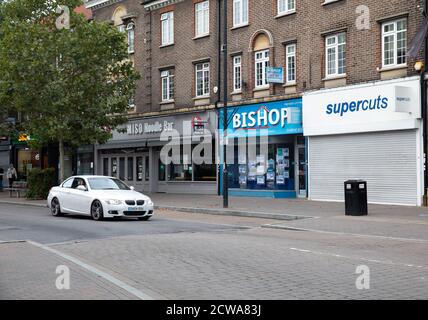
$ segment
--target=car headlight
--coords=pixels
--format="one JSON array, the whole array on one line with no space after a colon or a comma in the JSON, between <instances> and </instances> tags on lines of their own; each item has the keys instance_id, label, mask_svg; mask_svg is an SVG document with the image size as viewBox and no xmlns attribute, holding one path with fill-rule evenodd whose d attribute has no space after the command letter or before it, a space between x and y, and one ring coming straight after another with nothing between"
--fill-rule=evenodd
<instances>
[{"instance_id":1,"label":"car headlight","mask_svg":"<svg viewBox=\"0 0 428 320\"><path fill-rule=\"evenodd\" d=\"M147 203L150 207L151 206L154 204L150 198L147 199Z\"/></svg>"},{"instance_id":2,"label":"car headlight","mask_svg":"<svg viewBox=\"0 0 428 320\"><path fill-rule=\"evenodd\" d=\"M122 204L122 201L120 200L106 200L106 203L110 205L118 205Z\"/></svg>"}]
</instances>

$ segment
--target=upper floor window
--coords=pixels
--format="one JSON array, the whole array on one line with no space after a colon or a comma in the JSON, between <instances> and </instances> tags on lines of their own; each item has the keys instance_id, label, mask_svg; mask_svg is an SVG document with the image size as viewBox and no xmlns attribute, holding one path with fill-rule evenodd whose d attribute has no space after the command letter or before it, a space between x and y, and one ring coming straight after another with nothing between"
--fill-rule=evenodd
<instances>
[{"instance_id":1,"label":"upper floor window","mask_svg":"<svg viewBox=\"0 0 428 320\"><path fill-rule=\"evenodd\" d=\"M162 100L163 102L168 101L170 101L174 99L174 79L173 70L165 70L161 72L162 93Z\"/></svg>"},{"instance_id":2,"label":"upper floor window","mask_svg":"<svg viewBox=\"0 0 428 320\"><path fill-rule=\"evenodd\" d=\"M296 0L277 0L278 11L278 15L280 15L290 13L295 11L296 9L295 4L296 6Z\"/></svg>"},{"instance_id":3,"label":"upper floor window","mask_svg":"<svg viewBox=\"0 0 428 320\"><path fill-rule=\"evenodd\" d=\"M248 23L248 0L233 0L233 23L234 27L240 26L249 24Z\"/></svg>"},{"instance_id":4,"label":"upper floor window","mask_svg":"<svg viewBox=\"0 0 428 320\"><path fill-rule=\"evenodd\" d=\"M267 77L267 68L269 65L269 50L264 50L255 53L255 80L256 88L264 87L268 86Z\"/></svg>"},{"instance_id":5,"label":"upper floor window","mask_svg":"<svg viewBox=\"0 0 428 320\"><path fill-rule=\"evenodd\" d=\"M343 33L338 34L326 37L326 77L345 75L346 73L346 35L347 34Z\"/></svg>"},{"instance_id":6,"label":"upper floor window","mask_svg":"<svg viewBox=\"0 0 428 320\"><path fill-rule=\"evenodd\" d=\"M171 12L163 13L161 16L161 44L162 46L174 44L174 13L172 10Z\"/></svg>"},{"instance_id":7,"label":"upper floor window","mask_svg":"<svg viewBox=\"0 0 428 320\"><path fill-rule=\"evenodd\" d=\"M203 1L205 2L200 2L195 4L195 36L198 37L204 36L209 34L209 1Z\"/></svg>"},{"instance_id":8,"label":"upper floor window","mask_svg":"<svg viewBox=\"0 0 428 320\"><path fill-rule=\"evenodd\" d=\"M289 83L295 83L296 81L296 44L290 44L286 46L286 82Z\"/></svg>"},{"instance_id":9,"label":"upper floor window","mask_svg":"<svg viewBox=\"0 0 428 320\"><path fill-rule=\"evenodd\" d=\"M135 27L134 23L130 23L127 25L127 29L128 47L128 53L134 53L135 47L134 48L135 38Z\"/></svg>"},{"instance_id":10,"label":"upper floor window","mask_svg":"<svg viewBox=\"0 0 428 320\"><path fill-rule=\"evenodd\" d=\"M207 63L202 63L196 64L196 96L199 97L204 96L208 96L210 93L210 66L209 62L205 62Z\"/></svg>"},{"instance_id":11,"label":"upper floor window","mask_svg":"<svg viewBox=\"0 0 428 320\"><path fill-rule=\"evenodd\" d=\"M242 88L242 56L238 55L240 56L237 56L233 57L233 91L236 92L240 92Z\"/></svg>"},{"instance_id":12,"label":"upper floor window","mask_svg":"<svg viewBox=\"0 0 428 320\"><path fill-rule=\"evenodd\" d=\"M382 25L382 56L383 66L385 67L401 65L406 65L407 38L407 23L406 19L401 19L391 22L387 22Z\"/></svg>"}]
</instances>

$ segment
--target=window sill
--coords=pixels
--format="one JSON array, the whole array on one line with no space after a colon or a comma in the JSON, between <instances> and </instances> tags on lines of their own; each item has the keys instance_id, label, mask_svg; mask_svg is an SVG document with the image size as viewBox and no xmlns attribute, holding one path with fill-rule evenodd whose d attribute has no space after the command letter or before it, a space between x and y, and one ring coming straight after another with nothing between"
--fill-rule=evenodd
<instances>
[{"instance_id":1,"label":"window sill","mask_svg":"<svg viewBox=\"0 0 428 320\"><path fill-rule=\"evenodd\" d=\"M340 75L328 76L322 79L322 81L325 81L334 80L347 78L347 75L346 74L342 74Z\"/></svg>"},{"instance_id":2,"label":"window sill","mask_svg":"<svg viewBox=\"0 0 428 320\"><path fill-rule=\"evenodd\" d=\"M242 90L238 90L240 91L235 91L231 92L231 95L237 95L242 94Z\"/></svg>"},{"instance_id":3,"label":"window sill","mask_svg":"<svg viewBox=\"0 0 428 320\"><path fill-rule=\"evenodd\" d=\"M292 87L297 85L297 82L295 81L293 82L287 82L282 86L285 87Z\"/></svg>"},{"instance_id":4,"label":"window sill","mask_svg":"<svg viewBox=\"0 0 428 320\"><path fill-rule=\"evenodd\" d=\"M324 3L322 3L323 6L327 5L341 1L342 0L333 0L329 1L325 0Z\"/></svg>"},{"instance_id":5,"label":"window sill","mask_svg":"<svg viewBox=\"0 0 428 320\"><path fill-rule=\"evenodd\" d=\"M128 54L131 55L135 53L135 51L128 51Z\"/></svg>"},{"instance_id":6,"label":"window sill","mask_svg":"<svg viewBox=\"0 0 428 320\"><path fill-rule=\"evenodd\" d=\"M394 71L392 70L407 69L408 67L408 65L406 64L402 64L400 65L388 66L380 68L380 70L378 67L377 71L379 72Z\"/></svg>"},{"instance_id":7,"label":"window sill","mask_svg":"<svg viewBox=\"0 0 428 320\"><path fill-rule=\"evenodd\" d=\"M210 95L205 95L203 96L197 96L193 98L193 100L197 100L210 99Z\"/></svg>"},{"instance_id":8,"label":"window sill","mask_svg":"<svg viewBox=\"0 0 428 320\"><path fill-rule=\"evenodd\" d=\"M206 38L210 36L210 34L206 34L204 35L197 36L193 38L192 39L192 40L196 40Z\"/></svg>"},{"instance_id":9,"label":"window sill","mask_svg":"<svg viewBox=\"0 0 428 320\"><path fill-rule=\"evenodd\" d=\"M287 12L277 14L275 17L275 19L276 19L292 15L296 14L298 12L295 10Z\"/></svg>"},{"instance_id":10,"label":"window sill","mask_svg":"<svg viewBox=\"0 0 428 320\"><path fill-rule=\"evenodd\" d=\"M249 23L245 23L247 24L243 24L234 26L230 29L231 31L242 28L250 26L249 25Z\"/></svg>"},{"instance_id":11,"label":"window sill","mask_svg":"<svg viewBox=\"0 0 428 320\"><path fill-rule=\"evenodd\" d=\"M168 44L160 45L159 48L164 48L169 47L174 45L174 43L170 43L172 44Z\"/></svg>"},{"instance_id":12,"label":"window sill","mask_svg":"<svg viewBox=\"0 0 428 320\"><path fill-rule=\"evenodd\" d=\"M171 104L175 103L175 100L167 100L159 102L160 105Z\"/></svg>"},{"instance_id":13,"label":"window sill","mask_svg":"<svg viewBox=\"0 0 428 320\"><path fill-rule=\"evenodd\" d=\"M270 88L270 87L268 84L267 86L259 87L254 88L253 91L253 92L262 91L269 90Z\"/></svg>"}]
</instances>

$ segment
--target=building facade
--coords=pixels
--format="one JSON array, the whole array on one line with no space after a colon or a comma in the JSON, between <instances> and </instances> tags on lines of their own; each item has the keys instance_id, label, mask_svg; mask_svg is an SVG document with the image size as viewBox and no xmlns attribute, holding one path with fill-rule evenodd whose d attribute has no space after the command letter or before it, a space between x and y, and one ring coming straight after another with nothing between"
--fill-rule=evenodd
<instances>
[{"instance_id":1,"label":"building facade","mask_svg":"<svg viewBox=\"0 0 428 320\"><path fill-rule=\"evenodd\" d=\"M369 202L420 204L422 193L421 115L417 95L417 73L414 69L415 62L422 59L409 60L406 55L408 46L422 22L421 1L369 0L362 5L356 0L229 0L228 7L227 35L228 39L228 131L230 139L255 138L256 149L260 150L262 140L267 144L268 153L251 160L247 151L239 153L229 167L229 182L231 195L279 197L308 197L312 199L343 201L343 180L359 178L369 181ZM184 123L190 123L190 132L195 129L195 121L211 131L215 128L223 129L221 108L222 80L221 50L222 14L219 10L219 0L169 0L143 1L91 0L85 5L93 11L94 18L109 21L128 34L130 58L142 76L130 115L126 134L116 134L108 144L95 147L97 173L114 174L134 180L147 177L147 182L141 183L143 191L217 193L222 183L219 173L223 165L210 164L200 168L180 150L182 165L166 164L159 160L162 148L167 142L160 142L160 135L170 127L162 124L173 122L176 130L183 134ZM374 151L381 145L388 145L390 149L382 154L385 168L402 168L390 176L386 171L380 178L372 165L357 167L358 156L354 162L339 156L348 151L351 158L362 148L372 148L371 159L377 159ZM360 104L361 116L353 109L334 118L334 105L380 98L374 110ZM391 157L393 144L398 139L403 141L397 147L400 151L396 157ZM338 172L334 172L332 157L343 164ZM331 187L332 192L322 194L324 183ZM388 108L382 108L383 97L388 99ZM335 101L342 94L350 100ZM403 190L413 195L399 197ZM212 133L213 145L219 142ZM396 99L412 100L407 104Z\"/></svg>"}]
</instances>

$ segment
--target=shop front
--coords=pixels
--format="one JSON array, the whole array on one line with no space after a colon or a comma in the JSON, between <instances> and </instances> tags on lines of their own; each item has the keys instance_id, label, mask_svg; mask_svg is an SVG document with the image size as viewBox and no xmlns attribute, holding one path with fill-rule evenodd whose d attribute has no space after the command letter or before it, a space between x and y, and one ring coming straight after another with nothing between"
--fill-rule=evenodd
<instances>
[{"instance_id":1,"label":"shop front","mask_svg":"<svg viewBox=\"0 0 428 320\"><path fill-rule=\"evenodd\" d=\"M228 166L229 192L230 196L246 196L280 198L306 197L306 145L302 125L302 99L285 100L259 104L254 104L228 108L228 122L225 159ZM224 164L223 149L220 149L220 157ZM220 118L220 128L223 129L223 122Z\"/></svg>"},{"instance_id":2,"label":"shop front","mask_svg":"<svg viewBox=\"0 0 428 320\"><path fill-rule=\"evenodd\" d=\"M217 194L217 168L215 160L215 135L217 123L217 114L213 111L203 111L199 113L190 113L170 116L139 119L131 119L122 130L115 131L111 140L103 145L95 145L95 172L101 175L117 177L131 185L135 186L137 190L147 192L205 194ZM211 149L211 160L205 163L199 163L192 158L193 151L197 146L203 134L209 140ZM171 145L175 146L167 153L171 156L178 161L168 161L161 156L164 149Z\"/></svg>"},{"instance_id":3,"label":"shop front","mask_svg":"<svg viewBox=\"0 0 428 320\"><path fill-rule=\"evenodd\" d=\"M313 200L344 201L344 181L355 179L367 180L368 186L368 202L375 203L409 205L421 205L423 197L423 149L420 92L420 82L418 77L384 81L335 89L323 90L305 94L303 98L303 120L304 134L308 139L308 182L309 198Z\"/></svg>"}]
</instances>

